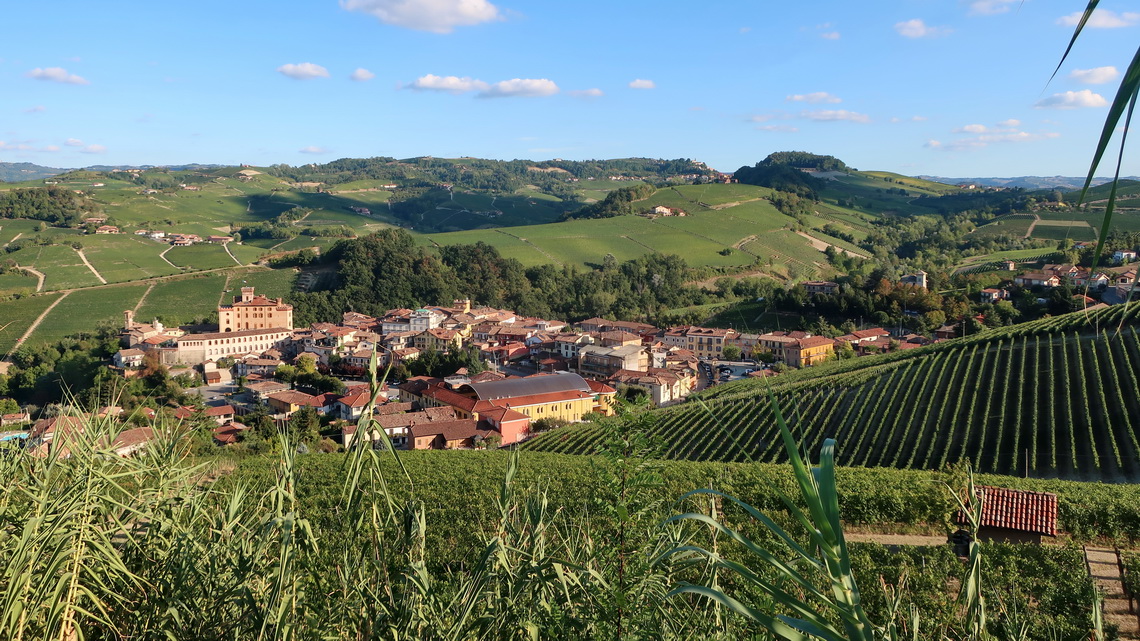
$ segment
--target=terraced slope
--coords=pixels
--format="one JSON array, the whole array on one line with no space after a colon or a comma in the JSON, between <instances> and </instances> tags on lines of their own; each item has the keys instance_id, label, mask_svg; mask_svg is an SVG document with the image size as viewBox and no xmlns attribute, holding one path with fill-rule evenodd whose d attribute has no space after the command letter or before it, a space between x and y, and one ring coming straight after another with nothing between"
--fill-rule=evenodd
<instances>
[{"instance_id":1,"label":"terraced slope","mask_svg":"<svg viewBox=\"0 0 1140 641\"><path fill-rule=\"evenodd\" d=\"M1088 313L1074 313L909 351L832 363L762 381L749 381L718 387L683 405L654 412L659 418L655 430L666 458L703 461L777 461L782 452L767 395L768 386L803 437L807 451L817 451L823 438L835 437L843 444L840 463L851 466L936 469L968 459L979 472L1117 481L1140 478L1140 304ZM525 444L526 449L583 454L592 453L598 428L585 424L543 435Z\"/></svg>"}]
</instances>

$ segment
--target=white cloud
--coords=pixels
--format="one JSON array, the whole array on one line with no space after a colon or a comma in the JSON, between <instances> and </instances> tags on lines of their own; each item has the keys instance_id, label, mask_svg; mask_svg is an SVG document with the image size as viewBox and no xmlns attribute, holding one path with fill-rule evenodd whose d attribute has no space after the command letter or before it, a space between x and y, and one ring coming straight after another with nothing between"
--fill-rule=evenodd
<instances>
[{"instance_id":1,"label":"white cloud","mask_svg":"<svg viewBox=\"0 0 1140 641\"><path fill-rule=\"evenodd\" d=\"M913 19L907 21L896 23L894 26L896 31L901 35L905 37L914 39L923 38L937 37L949 34L952 30L946 27L936 27L926 25L922 19Z\"/></svg>"},{"instance_id":2,"label":"white cloud","mask_svg":"<svg viewBox=\"0 0 1140 641\"><path fill-rule=\"evenodd\" d=\"M437 76L433 74L428 74L417 79L408 86L412 89L422 91L443 91L458 94L470 91L484 91L490 86L485 82L468 77L446 76Z\"/></svg>"},{"instance_id":3,"label":"white cloud","mask_svg":"<svg viewBox=\"0 0 1140 641\"><path fill-rule=\"evenodd\" d=\"M928 118L924 116L919 115L915 115L910 118L911 121L916 122L922 122L928 120Z\"/></svg>"},{"instance_id":4,"label":"white cloud","mask_svg":"<svg viewBox=\"0 0 1140 641\"><path fill-rule=\"evenodd\" d=\"M744 34L748 33L753 29L750 27L742 27L739 29L739 33Z\"/></svg>"},{"instance_id":5,"label":"white cloud","mask_svg":"<svg viewBox=\"0 0 1140 641\"><path fill-rule=\"evenodd\" d=\"M48 81L70 84L85 85L90 83L87 80L77 75L69 73L64 69L60 67L51 67L47 68L36 68L26 73L26 75L31 78Z\"/></svg>"},{"instance_id":6,"label":"white cloud","mask_svg":"<svg viewBox=\"0 0 1140 641\"><path fill-rule=\"evenodd\" d=\"M288 77L299 80L303 80L326 77L330 75L327 69L322 66L309 62L295 64L291 63L283 65L277 68L277 71Z\"/></svg>"},{"instance_id":7,"label":"white cloud","mask_svg":"<svg viewBox=\"0 0 1140 641\"><path fill-rule=\"evenodd\" d=\"M942 147L942 144L939 140L931 139L926 142L923 146L929 148L938 148Z\"/></svg>"},{"instance_id":8,"label":"white cloud","mask_svg":"<svg viewBox=\"0 0 1140 641\"><path fill-rule=\"evenodd\" d=\"M0 151L30 151L34 149L30 144L14 142L11 143L0 140Z\"/></svg>"},{"instance_id":9,"label":"white cloud","mask_svg":"<svg viewBox=\"0 0 1140 641\"><path fill-rule=\"evenodd\" d=\"M371 14L384 23L405 28L436 33L450 33L455 27L470 26L501 19L500 12L495 5L485 0L341 0L340 4L343 9Z\"/></svg>"},{"instance_id":10,"label":"white cloud","mask_svg":"<svg viewBox=\"0 0 1140 641\"><path fill-rule=\"evenodd\" d=\"M805 102L813 104L824 103L841 103L841 99L827 92L813 92L815 93L788 95L785 101L794 102Z\"/></svg>"},{"instance_id":11,"label":"white cloud","mask_svg":"<svg viewBox=\"0 0 1140 641\"><path fill-rule=\"evenodd\" d=\"M939 148L951 151L974 150L984 148L992 144L1032 142L1056 138L1061 134L1053 132L1033 133L1011 129L994 130L982 128L985 132L967 132L978 134L973 136L959 139L945 144L936 140L929 140L924 146L930 148ZM954 133L963 133L967 128L956 129Z\"/></svg>"},{"instance_id":12,"label":"white cloud","mask_svg":"<svg viewBox=\"0 0 1140 641\"><path fill-rule=\"evenodd\" d=\"M1022 0L974 0L969 3L969 15L994 15L1008 12L1013 4Z\"/></svg>"},{"instance_id":13,"label":"white cloud","mask_svg":"<svg viewBox=\"0 0 1140 641\"><path fill-rule=\"evenodd\" d=\"M956 133L970 133L979 134L987 131L987 127L980 124L970 124L953 130Z\"/></svg>"},{"instance_id":14,"label":"white cloud","mask_svg":"<svg viewBox=\"0 0 1140 641\"><path fill-rule=\"evenodd\" d=\"M870 122L870 118L868 115L846 110L819 110L815 111L805 111L800 114L802 118L818 121L849 121L853 122L866 123Z\"/></svg>"},{"instance_id":15,"label":"white cloud","mask_svg":"<svg viewBox=\"0 0 1140 641\"><path fill-rule=\"evenodd\" d=\"M785 120L793 118L793 116L785 112L769 112L771 113L753 115L748 117L748 121L759 123L766 122L772 120Z\"/></svg>"},{"instance_id":16,"label":"white cloud","mask_svg":"<svg viewBox=\"0 0 1140 641\"><path fill-rule=\"evenodd\" d=\"M1088 107L1103 107L1109 104L1104 97L1087 89L1078 91L1068 91L1052 95L1037 102L1034 106L1038 108L1072 109Z\"/></svg>"},{"instance_id":17,"label":"white cloud","mask_svg":"<svg viewBox=\"0 0 1140 641\"><path fill-rule=\"evenodd\" d=\"M43 148L43 151L48 152L56 152L60 151L60 147L56 145L48 145Z\"/></svg>"},{"instance_id":18,"label":"white cloud","mask_svg":"<svg viewBox=\"0 0 1140 641\"><path fill-rule=\"evenodd\" d=\"M24 109L24 113L42 113L46 111L46 108L42 105L38 105L36 106Z\"/></svg>"},{"instance_id":19,"label":"white cloud","mask_svg":"<svg viewBox=\"0 0 1140 641\"><path fill-rule=\"evenodd\" d=\"M486 98L503 97L524 97L547 96L558 93L559 89L556 83L548 79L525 79L515 78L494 83L479 93L478 97Z\"/></svg>"},{"instance_id":20,"label":"white cloud","mask_svg":"<svg viewBox=\"0 0 1140 641\"><path fill-rule=\"evenodd\" d=\"M95 144L91 144L81 149L81 153L92 154L101 154L106 151L106 147L102 145Z\"/></svg>"},{"instance_id":21,"label":"white cloud","mask_svg":"<svg viewBox=\"0 0 1140 641\"><path fill-rule=\"evenodd\" d=\"M756 127L757 130L764 131L788 133L795 133L799 131L798 127L783 125L764 125Z\"/></svg>"},{"instance_id":22,"label":"white cloud","mask_svg":"<svg viewBox=\"0 0 1140 641\"><path fill-rule=\"evenodd\" d=\"M1089 69L1076 69L1069 74L1070 78L1084 84L1102 84L1110 82L1116 79L1119 74L1117 69L1113 66L1105 66Z\"/></svg>"},{"instance_id":23,"label":"white cloud","mask_svg":"<svg viewBox=\"0 0 1140 641\"><path fill-rule=\"evenodd\" d=\"M579 90L575 90L568 92L570 96L586 98L594 98L603 96L604 92L598 88L589 88L591 89Z\"/></svg>"},{"instance_id":24,"label":"white cloud","mask_svg":"<svg viewBox=\"0 0 1140 641\"><path fill-rule=\"evenodd\" d=\"M75 147L80 147L84 146L83 140L72 138L68 138L64 144L68 146Z\"/></svg>"},{"instance_id":25,"label":"white cloud","mask_svg":"<svg viewBox=\"0 0 1140 641\"><path fill-rule=\"evenodd\" d=\"M1022 124L1020 120L1016 119L1008 119L997 123L999 127L1010 128L1014 128L1018 127Z\"/></svg>"},{"instance_id":26,"label":"white cloud","mask_svg":"<svg viewBox=\"0 0 1140 641\"><path fill-rule=\"evenodd\" d=\"M349 76L353 81L362 82L370 80L374 78L375 74L364 68L358 68Z\"/></svg>"},{"instance_id":27,"label":"white cloud","mask_svg":"<svg viewBox=\"0 0 1140 641\"><path fill-rule=\"evenodd\" d=\"M830 32L825 32L820 34L820 38L831 40L836 40L840 39L841 35L838 31L832 31Z\"/></svg>"},{"instance_id":28,"label":"white cloud","mask_svg":"<svg viewBox=\"0 0 1140 641\"><path fill-rule=\"evenodd\" d=\"M1094 11L1085 26L1091 28L1118 28L1132 26L1140 22L1140 13L1128 12L1117 14L1112 11L1099 9ZM1057 19L1057 23L1066 26L1074 27L1078 25L1084 13L1079 11Z\"/></svg>"},{"instance_id":29,"label":"white cloud","mask_svg":"<svg viewBox=\"0 0 1140 641\"><path fill-rule=\"evenodd\" d=\"M321 154L328 153L327 149L317 146L307 146L299 150L300 153L311 154Z\"/></svg>"},{"instance_id":30,"label":"white cloud","mask_svg":"<svg viewBox=\"0 0 1140 641\"><path fill-rule=\"evenodd\" d=\"M656 85L652 80L644 79L635 79L628 84L630 88L643 90L654 89Z\"/></svg>"}]
</instances>

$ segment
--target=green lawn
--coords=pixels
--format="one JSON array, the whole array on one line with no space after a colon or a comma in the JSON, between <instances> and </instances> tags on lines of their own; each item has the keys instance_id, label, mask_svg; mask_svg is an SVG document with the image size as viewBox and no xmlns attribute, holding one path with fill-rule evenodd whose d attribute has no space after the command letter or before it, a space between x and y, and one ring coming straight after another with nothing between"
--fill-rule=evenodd
<instances>
[{"instance_id":1,"label":"green lawn","mask_svg":"<svg viewBox=\"0 0 1140 641\"><path fill-rule=\"evenodd\" d=\"M39 315L62 295L54 293L25 297L18 299L0 302L0 356L5 355L15 347L16 342Z\"/></svg>"},{"instance_id":2,"label":"green lawn","mask_svg":"<svg viewBox=\"0 0 1140 641\"><path fill-rule=\"evenodd\" d=\"M1078 241L1087 240L1094 240L1096 236L1096 230L1088 225L1086 221L1039 221L1033 230L1031 237L1049 240L1064 240L1069 239Z\"/></svg>"}]
</instances>

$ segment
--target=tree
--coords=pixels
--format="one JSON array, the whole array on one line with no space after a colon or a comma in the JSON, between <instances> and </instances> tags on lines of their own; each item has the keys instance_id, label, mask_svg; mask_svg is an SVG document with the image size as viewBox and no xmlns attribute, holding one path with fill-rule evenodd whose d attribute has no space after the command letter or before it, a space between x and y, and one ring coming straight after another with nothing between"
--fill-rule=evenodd
<instances>
[{"instance_id":1,"label":"tree","mask_svg":"<svg viewBox=\"0 0 1140 641\"><path fill-rule=\"evenodd\" d=\"M314 408L306 406L293 413L289 420L287 434L290 446L296 447L302 444L310 445L318 441L320 437L319 431L320 423L319 417Z\"/></svg>"},{"instance_id":2,"label":"tree","mask_svg":"<svg viewBox=\"0 0 1140 641\"><path fill-rule=\"evenodd\" d=\"M735 361L740 360L742 353L741 349L734 345L727 345L722 350L722 359L729 361Z\"/></svg>"}]
</instances>

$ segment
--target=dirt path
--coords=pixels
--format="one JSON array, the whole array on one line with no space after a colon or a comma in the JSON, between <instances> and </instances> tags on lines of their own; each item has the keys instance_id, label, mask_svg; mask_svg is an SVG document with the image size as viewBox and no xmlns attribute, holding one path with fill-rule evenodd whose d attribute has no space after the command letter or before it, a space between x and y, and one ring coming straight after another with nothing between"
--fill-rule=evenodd
<instances>
[{"instance_id":1,"label":"dirt path","mask_svg":"<svg viewBox=\"0 0 1140 641\"><path fill-rule=\"evenodd\" d=\"M1041 220L1039 215L1033 214L1034 220L1029 227L1023 238L1028 239L1031 235L1037 223Z\"/></svg>"},{"instance_id":2,"label":"dirt path","mask_svg":"<svg viewBox=\"0 0 1140 641\"><path fill-rule=\"evenodd\" d=\"M10 243L14 242L19 239L22 235L22 231L21 233L17 233L12 239L4 244L3 247L7 247Z\"/></svg>"},{"instance_id":3,"label":"dirt path","mask_svg":"<svg viewBox=\"0 0 1140 641\"><path fill-rule=\"evenodd\" d=\"M158 255L161 258L170 265L175 268L181 270L182 268L168 260L165 256L166 253L170 251L174 247L172 245Z\"/></svg>"},{"instance_id":4,"label":"dirt path","mask_svg":"<svg viewBox=\"0 0 1140 641\"><path fill-rule=\"evenodd\" d=\"M522 238L504 231L501 229L494 229L498 232L517 239L536 250L552 262L561 266L563 263L559 260L541 248L524 238Z\"/></svg>"},{"instance_id":5,"label":"dirt path","mask_svg":"<svg viewBox=\"0 0 1140 641\"><path fill-rule=\"evenodd\" d=\"M872 542L884 545L928 546L942 546L947 544L947 538L943 536L896 534L862 533L851 532L844 535L847 542Z\"/></svg>"},{"instance_id":6,"label":"dirt path","mask_svg":"<svg viewBox=\"0 0 1140 641\"><path fill-rule=\"evenodd\" d=\"M88 260L85 255L82 249L75 249L76 252L87 267L96 277L102 284L107 284L107 282L103 276L98 272Z\"/></svg>"},{"instance_id":7,"label":"dirt path","mask_svg":"<svg viewBox=\"0 0 1140 641\"><path fill-rule=\"evenodd\" d=\"M854 257L865 259L869 259L869 256L843 248L814 237L806 233L801 231L796 234L808 240L811 245L817 250L823 252L829 247L833 248L838 252Z\"/></svg>"},{"instance_id":8,"label":"dirt path","mask_svg":"<svg viewBox=\"0 0 1140 641\"><path fill-rule=\"evenodd\" d=\"M38 292L43 291L43 288L46 278L45 274L31 267L19 266L18 264L15 268L25 271L34 275L38 278L38 282L36 290Z\"/></svg>"},{"instance_id":9,"label":"dirt path","mask_svg":"<svg viewBox=\"0 0 1140 641\"><path fill-rule=\"evenodd\" d=\"M243 265L232 253L229 248L229 243L223 243L223 246L227 253L230 257L237 265L241 266Z\"/></svg>"},{"instance_id":10,"label":"dirt path","mask_svg":"<svg viewBox=\"0 0 1140 641\"><path fill-rule=\"evenodd\" d=\"M71 293L71 291L65 291L62 295L44 310L28 328L20 338L16 342L12 349L6 354L2 360L7 361L13 352L30 336L51 311Z\"/></svg>"},{"instance_id":11,"label":"dirt path","mask_svg":"<svg viewBox=\"0 0 1140 641\"><path fill-rule=\"evenodd\" d=\"M1140 626L1136 615L1129 612L1129 602L1123 588L1116 549L1102 547L1086 546L1083 549L1090 575L1104 594L1103 610L1105 622L1117 624L1121 639L1140 639Z\"/></svg>"},{"instance_id":12,"label":"dirt path","mask_svg":"<svg viewBox=\"0 0 1140 641\"><path fill-rule=\"evenodd\" d=\"M136 314L140 308L141 308L147 297L151 292L155 286L154 282L148 283L148 287L133 309Z\"/></svg>"},{"instance_id":13,"label":"dirt path","mask_svg":"<svg viewBox=\"0 0 1140 641\"><path fill-rule=\"evenodd\" d=\"M698 204L706 207L711 210L720 210L732 208L745 203L754 202L766 199L762 198L753 198L740 201L725 203L714 205L707 205L698 202Z\"/></svg>"}]
</instances>

